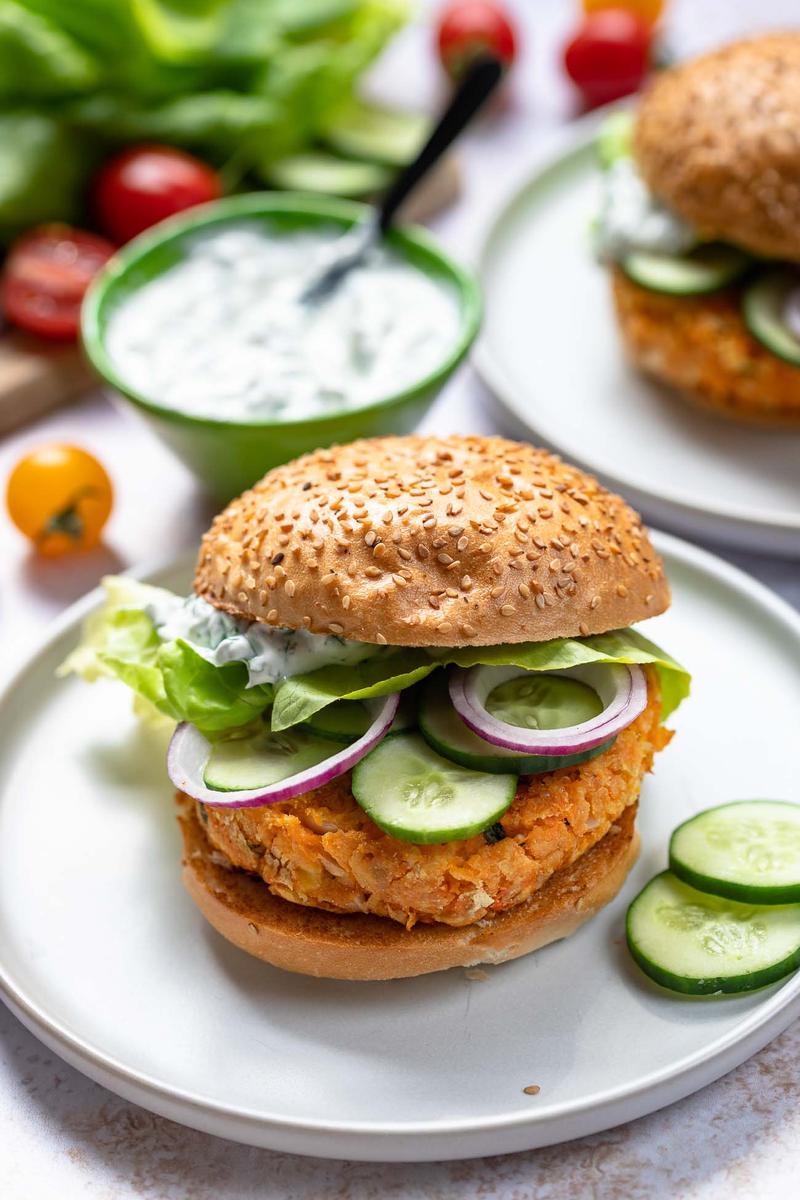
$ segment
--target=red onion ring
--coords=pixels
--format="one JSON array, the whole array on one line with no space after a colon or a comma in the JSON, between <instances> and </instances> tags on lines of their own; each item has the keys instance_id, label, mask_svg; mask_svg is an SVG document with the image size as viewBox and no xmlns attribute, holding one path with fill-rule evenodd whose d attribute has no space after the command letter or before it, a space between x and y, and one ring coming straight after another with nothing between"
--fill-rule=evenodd
<instances>
[{"instance_id":1,"label":"red onion ring","mask_svg":"<svg viewBox=\"0 0 800 1200\"><path fill-rule=\"evenodd\" d=\"M782 315L783 322L791 334L800 341L800 284L795 284L787 294L785 298Z\"/></svg>"},{"instance_id":2,"label":"red onion ring","mask_svg":"<svg viewBox=\"0 0 800 1200\"><path fill-rule=\"evenodd\" d=\"M451 674L449 687L451 700L459 716L470 729L487 742L512 750L543 755L570 755L592 749L613 737L632 722L647 705L647 682L641 667L612 664L598 664L545 673L575 678L593 688L605 705L603 711L592 719L566 728L553 730L532 730L499 720L485 709L485 701L493 689L509 679L535 673L516 667L494 667L478 666L466 670L455 668Z\"/></svg>"},{"instance_id":3,"label":"red onion ring","mask_svg":"<svg viewBox=\"0 0 800 1200\"><path fill-rule=\"evenodd\" d=\"M249 790L223 792L207 787L203 781L203 774L210 752L210 744L197 728L186 722L179 724L170 743L167 759L168 774L175 787L196 800L211 807L232 809L257 807L290 799L324 785L352 768L383 738L394 720L400 700L400 693L394 693L383 699L373 723L362 737L316 765L268 786Z\"/></svg>"}]
</instances>

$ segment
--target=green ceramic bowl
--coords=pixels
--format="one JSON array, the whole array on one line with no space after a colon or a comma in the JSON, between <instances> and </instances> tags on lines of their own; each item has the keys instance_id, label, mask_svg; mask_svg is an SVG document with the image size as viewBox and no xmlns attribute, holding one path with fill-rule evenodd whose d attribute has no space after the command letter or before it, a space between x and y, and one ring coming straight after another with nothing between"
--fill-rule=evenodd
<instances>
[{"instance_id":1,"label":"green ceramic bowl","mask_svg":"<svg viewBox=\"0 0 800 1200\"><path fill-rule=\"evenodd\" d=\"M272 467L311 450L365 436L410 433L467 352L477 332L480 319L480 295L474 278L449 258L424 232L415 228L392 232L388 237L393 248L417 268L455 291L460 303L461 323L458 338L438 368L413 385L367 405L301 421L280 419L236 421L193 416L164 407L129 385L106 352L106 334L110 315L125 298L180 261L188 240L198 231L246 219L260 221L275 235L324 223L341 225L343 231L365 217L367 206L345 201L284 192L252 194L230 197L169 219L123 248L97 277L87 294L82 311L82 337L87 356L104 381L133 404L172 451L223 501L243 491Z\"/></svg>"}]
</instances>

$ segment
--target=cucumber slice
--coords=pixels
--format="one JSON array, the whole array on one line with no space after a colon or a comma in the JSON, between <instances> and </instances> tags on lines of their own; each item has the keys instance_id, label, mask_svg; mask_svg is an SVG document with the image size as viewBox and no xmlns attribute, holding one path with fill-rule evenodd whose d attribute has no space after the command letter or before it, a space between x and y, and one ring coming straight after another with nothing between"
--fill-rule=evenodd
<instances>
[{"instance_id":1,"label":"cucumber slice","mask_svg":"<svg viewBox=\"0 0 800 1200\"><path fill-rule=\"evenodd\" d=\"M516 776L479 773L465 769L436 754L418 733L401 733L388 736L353 769L352 789L355 799L377 826L393 837L418 844L442 843L469 838L497 822L513 801L517 785Z\"/></svg>"},{"instance_id":2,"label":"cucumber slice","mask_svg":"<svg viewBox=\"0 0 800 1200\"><path fill-rule=\"evenodd\" d=\"M351 198L359 198L383 191L389 184L392 174L389 169L379 164L349 160L321 152L311 152L284 157L274 162L264 169L263 176L268 184L282 189L334 195Z\"/></svg>"},{"instance_id":3,"label":"cucumber slice","mask_svg":"<svg viewBox=\"0 0 800 1200\"><path fill-rule=\"evenodd\" d=\"M325 134L325 141L335 152L349 158L376 163L395 168L401 167L412 161L420 151L432 127L430 117L422 113L391 109L354 100L338 114L334 123Z\"/></svg>"},{"instance_id":4,"label":"cucumber slice","mask_svg":"<svg viewBox=\"0 0 800 1200\"><path fill-rule=\"evenodd\" d=\"M798 276L793 272L776 269L760 274L745 291L742 302L743 319L750 333L768 350L791 365L800 366L800 341L785 324L783 317L784 309L789 295L798 285Z\"/></svg>"},{"instance_id":5,"label":"cucumber slice","mask_svg":"<svg viewBox=\"0 0 800 1200\"><path fill-rule=\"evenodd\" d=\"M598 694L588 685L570 677L544 673L530 673L508 679L494 688L486 698L486 709L491 715L504 722L524 728L550 730L569 727L591 720L602 712L604 705Z\"/></svg>"},{"instance_id":6,"label":"cucumber slice","mask_svg":"<svg viewBox=\"0 0 800 1200\"><path fill-rule=\"evenodd\" d=\"M626 925L627 942L634 960L647 975L669 990L695 995L752 991L782 978L800 967L800 906L752 906L700 892L667 871L655 877L637 896L628 909Z\"/></svg>"},{"instance_id":7,"label":"cucumber slice","mask_svg":"<svg viewBox=\"0 0 800 1200\"><path fill-rule=\"evenodd\" d=\"M673 832L669 849L670 867L674 874L697 889L746 903L781 904L800 902L800 805L782 801L755 800L728 803L705 811L683 823Z\"/></svg>"},{"instance_id":8,"label":"cucumber slice","mask_svg":"<svg viewBox=\"0 0 800 1200\"><path fill-rule=\"evenodd\" d=\"M442 756L473 770L498 774L512 773L518 775L538 774L576 765L595 757L613 744L613 739L589 751L569 756L545 756L524 754L493 745L477 735L466 726L452 706L448 693L446 678L440 679L433 677L425 689L419 715L419 729L430 746Z\"/></svg>"},{"instance_id":9,"label":"cucumber slice","mask_svg":"<svg viewBox=\"0 0 800 1200\"><path fill-rule=\"evenodd\" d=\"M324 707L302 723L302 727L319 737L346 744L356 740L365 733L373 721L362 702L341 700Z\"/></svg>"},{"instance_id":10,"label":"cucumber slice","mask_svg":"<svg viewBox=\"0 0 800 1200\"><path fill-rule=\"evenodd\" d=\"M278 782L313 766L332 756L336 751L329 739L318 738L298 727L281 733L272 733L266 730L248 738L228 739L214 743L204 770L204 782L207 787L220 791L248 790Z\"/></svg>"},{"instance_id":11,"label":"cucumber slice","mask_svg":"<svg viewBox=\"0 0 800 1200\"><path fill-rule=\"evenodd\" d=\"M636 283L647 289L671 295L686 296L707 294L725 288L744 274L751 262L748 256L736 248L720 243L708 243L699 245L684 255L670 255L646 251L638 251L625 256L620 264L626 275Z\"/></svg>"}]
</instances>

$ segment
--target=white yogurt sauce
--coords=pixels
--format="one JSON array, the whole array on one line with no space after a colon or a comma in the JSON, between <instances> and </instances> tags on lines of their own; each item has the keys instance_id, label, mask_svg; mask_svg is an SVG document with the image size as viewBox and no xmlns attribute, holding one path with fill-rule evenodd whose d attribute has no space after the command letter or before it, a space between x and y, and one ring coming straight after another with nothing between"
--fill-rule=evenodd
<instances>
[{"instance_id":1,"label":"white yogurt sauce","mask_svg":"<svg viewBox=\"0 0 800 1200\"><path fill-rule=\"evenodd\" d=\"M687 224L652 196L630 158L624 157L617 160L604 174L604 191L595 233L595 245L598 256L602 261L616 261L632 251L642 250L667 254L680 254L689 251L697 242L697 235Z\"/></svg>"},{"instance_id":2,"label":"white yogurt sauce","mask_svg":"<svg viewBox=\"0 0 800 1200\"><path fill-rule=\"evenodd\" d=\"M241 223L198 235L188 247L185 259L127 297L109 319L106 347L117 371L131 387L161 405L191 414L232 420L309 418L375 401L415 384L440 365L457 341L460 324L458 302L454 290L430 277L387 248L376 247L362 265L351 270L327 300L313 305L299 300L303 285L327 261L342 230L334 226L270 236L260 225Z\"/></svg>"},{"instance_id":3,"label":"white yogurt sauce","mask_svg":"<svg viewBox=\"0 0 800 1200\"><path fill-rule=\"evenodd\" d=\"M216 666L231 662L244 662L248 670L248 686L277 683L281 679L306 673L333 664L353 664L382 653L386 647L349 641L332 636L316 635L306 631L277 628L235 618L214 608L196 594L185 598L167 595L151 603L145 609L162 641L182 640L190 644L202 658Z\"/></svg>"}]
</instances>

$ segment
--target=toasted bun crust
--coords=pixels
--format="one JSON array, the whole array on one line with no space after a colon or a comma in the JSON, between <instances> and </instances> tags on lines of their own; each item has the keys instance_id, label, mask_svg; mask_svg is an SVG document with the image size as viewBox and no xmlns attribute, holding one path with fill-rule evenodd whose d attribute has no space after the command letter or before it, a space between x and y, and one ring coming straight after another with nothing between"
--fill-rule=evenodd
<instances>
[{"instance_id":1,"label":"toasted bun crust","mask_svg":"<svg viewBox=\"0 0 800 1200\"><path fill-rule=\"evenodd\" d=\"M679 390L683 396L706 409L734 420L771 427L800 427L800 371L768 351L750 335L742 319L738 293L727 291L699 297L671 297L640 287L618 269L614 272L613 289L617 316L625 347L632 362L646 374Z\"/></svg>"},{"instance_id":2,"label":"toasted bun crust","mask_svg":"<svg viewBox=\"0 0 800 1200\"><path fill-rule=\"evenodd\" d=\"M415 976L449 968L499 963L518 957L571 934L617 894L638 854L638 835L634 826L637 804L629 806L608 834L572 866L555 874L530 900L491 919L471 926L419 925L410 930L389 919L367 915L339 915L287 902L271 894L260 879L222 864L210 846L190 801L182 800L179 821L184 838L183 883L210 925L239 948L279 968L306 975L351 980L377 980Z\"/></svg>"},{"instance_id":3,"label":"toasted bun crust","mask_svg":"<svg viewBox=\"0 0 800 1200\"><path fill-rule=\"evenodd\" d=\"M310 454L272 471L218 516L202 543L195 580L195 591L216 607L246 619L371 643L417 646L480 645L587 635L625 626L665 610L670 600L662 565L636 513L588 475L540 449L498 438L414 436L366 440Z\"/></svg>"},{"instance_id":4,"label":"toasted bun crust","mask_svg":"<svg viewBox=\"0 0 800 1200\"><path fill-rule=\"evenodd\" d=\"M800 223L797 219L800 189L800 32L786 32L741 41L659 74L640 106L633 147L639 169L653 193L706 236L731 242L759 255L800 261Z\"/></svg>"}]
</instances>

